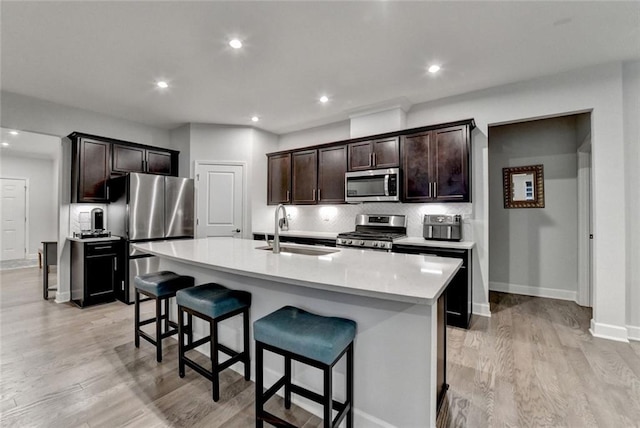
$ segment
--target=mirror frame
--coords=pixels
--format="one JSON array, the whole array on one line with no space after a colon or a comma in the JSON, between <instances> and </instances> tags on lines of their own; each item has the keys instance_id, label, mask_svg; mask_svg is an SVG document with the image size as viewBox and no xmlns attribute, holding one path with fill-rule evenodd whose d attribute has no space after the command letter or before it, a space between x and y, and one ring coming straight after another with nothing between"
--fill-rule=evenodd
<instances>
[{"instance_id":1,"label":"mirror frame","mask_svg":"<svg viewBox=\"0 0 640 428\"><path fill-rule=\"evenodd\" d=\"M503 168L503 190L504 208L545 208L544 191L543 165L539 165L535 165L515 167L507 167ZM512 176L514 174L528 174L532 173L534 177L534 199L525 201L513 200L514 190Z\"/></svg>"}]
</instances>

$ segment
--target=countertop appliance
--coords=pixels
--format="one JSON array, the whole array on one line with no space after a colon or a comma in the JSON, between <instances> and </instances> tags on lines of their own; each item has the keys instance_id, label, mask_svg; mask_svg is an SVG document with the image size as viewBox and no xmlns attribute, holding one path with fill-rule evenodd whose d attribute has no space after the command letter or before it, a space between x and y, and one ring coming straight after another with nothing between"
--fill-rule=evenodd
<instances>
[{"instance_id":1,"label":"countertop appliance","mask_svg":"<svg viewBox=\"0 0 640 428\"><path fill-rule=\"evenodd\" d=\"M347 203L376 202L387 201L392 202L399 201L400 189L400 172L399 168L389 168L387 169L380 169L349 172L345 173L345 199Z\"/></svg>"},{"instance_id":2,"label":"countertop appliance","mask_svg":"<svg viewBox=\"0 0 640 428\"><path fill-rule=\"evenodd\" d=\"M423 221L423 238L431 240L460 241L462 238L462 223L460 215L425 215Z\"/></svg>"},{"instance_id":3,"label":"countertop appliance","mask_svg":"<svg viewBox=\"0 0 640 428\"><path fill-rule=\"evenodd\" d=\"M94 208L91 212L91 229L94 231L101 231L105 229L104 224L104 213L102 209L100 208Z\"/></svg>"},{"instance_id":4,"label":"countertop appliance","mask_svg":"<svg viewBox=\"0 0 640 428\"><path fill-rule=\"evenodd\" d=\"M337 237L336 245L340 247L353 247L380 250L391 251L394 240L399 238L406 237L407 229L407 220L405 215L385 215L357 214L355 222L356 231L340 233Z\"/></svg>"},{"instance_id":5,"label":"countertop appliance","mask_svg":"<svg viewBox=\"0 0 640 428\"><path fill-rule=\"evenodd\" d=\"M86 239L97 238L102 238L109 237L111 236L111 232L103 230L82 230L79 232L74 232L73 234L74 238Z\"/></svg>"},{"instance_id":6,"label":"countertop appliance","mask_svg":"<svg viewBox=\"0 0 640 428\"><path fill-rule=\"evenodd\" d=\"M132 244L157 240L194 238L194 180L186 178L138 173L131 173L110 180L109 185L112 200L107 209L110 227L112 233L125 239L125 275L118 298L127 303L134 303L134 279L136 275L157 271L159 267L159 258L133 250Z\"/></svg>"}]
</instances>

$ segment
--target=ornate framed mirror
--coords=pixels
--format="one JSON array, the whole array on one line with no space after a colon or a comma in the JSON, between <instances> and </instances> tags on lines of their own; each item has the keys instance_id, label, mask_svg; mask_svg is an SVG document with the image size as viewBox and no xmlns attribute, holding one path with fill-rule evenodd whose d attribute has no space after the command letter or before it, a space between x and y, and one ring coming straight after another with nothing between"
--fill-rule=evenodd
<instances>
[{"instance_id":1,"label":"ornate framed mirror","mask_svg":"<svg viewBox=\"0 0 640 428\"><path fill-rule=\"evenodd\" d=\"M504 208L544 208L545 204L544 199L544 188L543 165L531 165L533 166L510 167L503 168L503 186Z\"/></svg>"}]
</instances>

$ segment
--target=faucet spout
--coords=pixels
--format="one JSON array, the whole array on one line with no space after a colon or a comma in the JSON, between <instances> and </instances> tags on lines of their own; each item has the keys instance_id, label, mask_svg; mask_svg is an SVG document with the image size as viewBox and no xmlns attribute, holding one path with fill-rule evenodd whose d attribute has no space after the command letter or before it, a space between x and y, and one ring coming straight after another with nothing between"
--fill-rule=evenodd
<instances>
[{"instance_id":1,"label":"faucet spout","mask_svg":"<svg viewBox=\"0 0 640 428\"><path fill-rule=\"evenodd\" d=\"M280 242L279 238L280 226L280 221L279 214L281 209L283 214L282 225L283 229L288 230L288 220L285 206L283 204L279 204L276 208L275 212L274 231L273 249L273 253L276 254L280 253Z\"/></svg>"}]
</instances>

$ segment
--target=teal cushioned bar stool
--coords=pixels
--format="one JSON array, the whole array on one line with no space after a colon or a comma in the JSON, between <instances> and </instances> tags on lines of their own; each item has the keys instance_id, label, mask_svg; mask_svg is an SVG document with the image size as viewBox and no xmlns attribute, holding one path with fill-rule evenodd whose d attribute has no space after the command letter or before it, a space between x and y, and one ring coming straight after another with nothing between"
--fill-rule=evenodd
<instances>
[{"instance_id":1,"label":"teal cushioned bar stool","mask_svg":"<svg viewBox=\"0 0 640 428\"><path fill-rule=\"evenodd\" d=\"M249 309L251 305L251 294L245 291L233 290L216 283L210 283L181 290L176 295L178 308L179 350L179 377L185 377L185 364L212 382L212 396L214 401L219 401L219 373L237 362L243 363L245 371L245 380L250 380L249 327ZM219 343L218 336L218 323L239 314L243 314L243 351L238 352ZM187 352L208 342L210 343L210 354L212 369L209 371L186 356ZM195 316L208 322L210 327L210 335L193 342L192 323L184 324L184 316L185 312L189 317ZM230 358L221 363L219 362L218 351L227 354ZM185 332L189 338L189 343L185 344L184 339Z\"/></svg>"},{"instance_id":2,"label":"teal cushioned bar stool","mask_svg":"<svg viewBox=\"0 0 640 428\"><path fill-rule=\"evenodd\" d=\"M190 276L184 276L168 271L160 271L136 276L134 280L135 286L135 347L140 347L140 336L156 346L156 358L158 362L162 362L162 339L166 338L178 333L177 324L169 319L169 299L175 296L177 291L183 288L192 287L194 284L194 278ZM149 300L155 300L155 317L145 320L140 321L140 303ZM148 324L155 322L156 331L155 338L141 330L141 326ZM140 294L147 296L147 298L141 300ZM162 302L164 302L164 316L162 313ZM162 322L164 319L164 332L162 332Z\"/></svg>"},{"instance_id":3,"label":"teal cushioned bar stool","mask_svg":"<svg viewBox=\"0 0 640 428\"><path fill-rule=\"evenodd\" d=\"M323 405L324 409L324 427L337 427L345 417L348 428L353 427L353 343L356 332L356 322L348 319L316 315L292 306L286 306L254 322L254 335L256 350L256 428L262 428L264 422L277 426L293 426L278 417L264 410L265 403L279 390L284 387L285 408L291 408L291 392ZM295 360L322 370L324 379L324 394L321 395L291 383L291 360ZM283 356L285 364L283 377L267 390L263 392L263 353L264 349ZM344 404L332 399L332 368L346 352L346 398ZM339 413L333 418L333 409Z\"/></svg>"}]
</instances>

